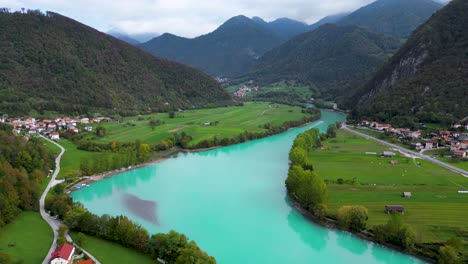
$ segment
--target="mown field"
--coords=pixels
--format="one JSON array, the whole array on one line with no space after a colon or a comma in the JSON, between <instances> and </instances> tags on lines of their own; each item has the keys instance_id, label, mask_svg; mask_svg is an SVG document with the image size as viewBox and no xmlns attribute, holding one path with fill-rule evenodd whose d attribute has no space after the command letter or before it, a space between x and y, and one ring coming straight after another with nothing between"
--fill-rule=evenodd
<instances>
[{"instance_id":1,"label":"mown field","mask_svg":"<svg viewBox=\"0 0 468 264\"><path fill-rule=\"evenodd\" d=\"M134 142L139 139L142 143L154 144L171 137L176 133L185 132L193 138L190 144L195 144L205 139L210 139L216 136L220 138L236 136L246 131L253 132L267 131L262 127L266 124L281 125L286 121L299 120L306 116L300 107L294 107L285 105L262 102L250 102L240 106L209 109L192 110L175 113L175 118L169 118L168 113L164 113L124 118L122 122L99 123L106 131L105 136L99 137L94 133L98 124L93 124L94 131L86 133L85 139L101 143L108 143L112 141L121 142ZM123 155L118 153L85 151L77 149L77 145L71 141L63 139L57 142L66 149L61 162L61 170L57 178L61 179L68 175L73 175L80 167L80 163L83 158L95 160L103 156L108 157L112 155ZM150 126L150 120L160 120L162 125ZM52 149L57 148L52 145L48 146Z\"/></svg>"},{"instance_id":2,"label":"mown field","mask_svg":"<svg viewBox=\"0 0 468 264\"><path fill-rule=\"evenodd\" d=\"M144 264L157 263L152 259L147 255L143 254L137 251L123 246L113 242L108 241L91 236L86 235L82 247L91 254L99 260L102 264L123 263L139 263ZM76 237L77 233L71 232L72 239Z\"/></svg>"},{"instance_id":3,"label":"mown field","mask_svg":"<svg viewBox=\"0 0 468 264\"><path fill-rule=\"evenodd\" d=\"M311 157L315 170L323 179L328 181L329 191L329 209L331 214L336 214L338 208L344 205L363 205L369 209L369 226L386 223L389 216L384 213L384 206L391 204L404 205L405 209L404 220L416 229L420 240L428 242L444 241L453 236L458 236L465 240L468 239L468 226L465 221L468 217L468 194L458 194L458 190L468 190L468 179L443 168L418 159L414 160L397 154L393 159L380 157L380 153L389 148L340 130L336 139L330 139L324 143L324 147L311 153ZM403 198L402 192L412 192L412 198ZM398 164L391 164L389 160L397 160ZM346 183L338 184L340 177ZM375 152L379 154L366 154L366 152Z\"/></svg>"},{"instance_id":4,"label":"mown field","mask_svg":"<svg viewBox=\"0 0 468 264\"><path fill-rule=\"evenodd\" d=\"M246 131L250 131L254 132L265 131L263 125L269 123L273 125L280 125L286 121L294 120L298 120L307 115L301 112L301 108L263 102L250 102L240 106L209 109L191 110L181 112L177 112L175 118L169 118L168 114L164 113L125 118L123 122L119 123L101 123L106 129L106 136L94 139L98 142L108 142L112 141L123 142L133 142L137 139L148 143L154 143L172 137L175 132L179 133L184 132L193 137L192 144L195 144L205 139L209 139L215 136L224 137L234 136ZM151 119L163 121L162 125L151 127L149 123ZM204 125L207 123L211 125Z\"/></svg>"},{"instance_id":5,"label":"mown field","mask_svg":"<svg viewBox=\"0 0 468 264\"><path fill-rule=\"evenodd\" d=\"M21 213L15 220L4 227L0 231L0 245L1 251L9 254L13 257L14 263L41 263L48 252L53 240L53 234L51 229L44 220L43 220L38 212L31 212L30 211ZM14 244L14 247L9 247L8 244Z\"/></svg>"}]
</instances>

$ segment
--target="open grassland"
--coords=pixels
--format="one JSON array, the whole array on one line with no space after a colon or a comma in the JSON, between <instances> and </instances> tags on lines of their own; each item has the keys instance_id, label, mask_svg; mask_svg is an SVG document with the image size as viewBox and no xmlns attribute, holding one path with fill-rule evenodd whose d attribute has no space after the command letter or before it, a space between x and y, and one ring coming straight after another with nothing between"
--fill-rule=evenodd
<instances>
[{"instance_id":1,"label":"open grassland","mask_svg":"<svg viewBox=\"0 0 468 264\"><path fill-rule=\"evenodd\" d=\"M299 98L310 98L313 94L309 86L297 84L293 81L289 81L291 82L280 82L261 87L259 91L246 94L246 98L251 98L256 97L259 95L267 93L274 92L279 93L283 93Z\"/></svg>"},{"instance_id":2,"label":"open grassland","mask_svg":"<svg viewBox=\"0 0 468 264\"><path fill-rule=\"evenodd\" d=\"M123 246L113 242L108 241L91 236L86 235L82 247L91 254L99 260L102 264L123 263L137 263L144 264L157 263L152 259L147 255L143 254L137 251ZM73 239L76 237L77 233L71 233Z\"/></svg>"},{"instance_id":3,"label":"open grassland","mask_svg":"<svg viewBox=\"0 0 468 264\"><path fill-rule=\"evenodd\" d=\"M301 108L284 105L261 102L249 102L242 106L194 110L189 110L182 112L177 112L175 118L169 118L168 114L164 113L125 118L123 122L119 123L105 123L101 124L106 128L106 136L94 139L98 142L105 143L112 141L121 142L133 142L136 140L149 143L156 143L162 140L172 137L175 132L179 133L184 132L193 137L191 144L195 144L205 139L209 139L217 136L221 138L235 136L245 131L254 132L266 131L262 126L268 123L272 125L280 125L287 121L298 120L307 115L301 112ZM161 120L163 124L152 128L149 123L151 119L156 120Z\"/></svg>"},{"instance_id":4,"label":"open grassland","mask_svg":"<svg viewBox=\"0 0 468 264\"><path fill-rule=\"evenodd\" d=\"M94 159L102 155L111 155L103 152L93 152L85 151L77 149L77 146L73 142L66 140L61 140L57 142L61 145L61 146L65 148L65 152L61 160L61 169L57 177L59 179L63 179L66 175L71 174L79 169L80 161L85 157L90 159Z\"/></svg>"},{"instance_id":5,"label":"open grassland","mask_svg":"<svg viewBox=\"0 0 468 264\"><path fill-rule=\"evenodd\" d=\"M443 241L454 236L458 236L465 240L468 238L468 226L465 221L468 217L468 194L458 194L458 190L468 190L468 179L436 165L419 159L414 160L397 154L394 158L382 158L379 154L388 148L368 140L361 138L340 130L337 137L324 142L324 147L311 153L311 157L315 170L323 179L328 181L329 191L329 213L336 214L338 208L344 205L362 205L367 207L369 211L368 227L387 222L389 216L384 213L384 206L390 204L405 205L405 221L416 229L421 240L425 242ZM412 198L406 199L402 197L402 192L412 192ZM391 164L390 160L397 160L398 164ZM338 179L343 179L343 184L338 184ZM373 152L378 154L369 154Z\"/></svg>"},{"instance_id":6,"label":"open grassland","mask_svg":"<svg viewBox=\"0 0 468 264\"><path fill-rule=\"evenodd\" d=\"M1 251L13 256L14 263L41 263L48 251L53 239L53 234L51 229L44 220L43 220L38 212L28 212L30 211L21 213L15 220L4 227L0 231L0 243ZM9 247L8 244L14 244L14 247Z\"/></svg>"}]
</instances>

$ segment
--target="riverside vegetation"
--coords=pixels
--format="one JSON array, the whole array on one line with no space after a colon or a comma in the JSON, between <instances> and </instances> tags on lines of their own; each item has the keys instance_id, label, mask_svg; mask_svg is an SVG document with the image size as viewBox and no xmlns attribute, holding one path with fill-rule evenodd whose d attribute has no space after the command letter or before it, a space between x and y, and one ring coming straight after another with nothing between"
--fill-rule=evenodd
<instances>
[{"instance_id":1,"label":"riverside vegetation","mask_svg":"<svg viewBox=\"0 0 468 264\"><path fill-rule=\"evenodd\" d=\"M68 139L62 142L67 151L63 158L63 165L59 178L71 178L81 175L90 175L135 165L159 158L165 153L169 154L182 149L192 150L231 145L280 133L290 128L299 126L313 121L320 118L320 110L263 103L246 103L242 106L164 113L134 117L122 118L119 122L103 123L95 127L95 132L76 134L66 131L62 133L62 137Z\"/></svg>"},{"instance_id":2,"label":"riverside vegetation","mask_svg":"<svg viewBox=\"0 0 468 264\"><path fill-rule=\"evenodd\" d=\"M64 194L57 194L46 201L46 209L63 219L64 227L78 233L77 238L77 243L85 244L88 240L82 235L85 234L120 244L125 247L134 249L139 252L148 256L155 260L159 258L169 263L192 263L209 264L216 263L215 259L200 249L194 241L190 241L186 236L173 230L166 234L155 234L151 235L144 228L128 219L126 216L112 216L105 214L101 216L91 213L79 203L73 202L71 198ZM58 244L65 243L65 238L60 236Z\"/></svg>"},{"instance_id":3,"label":"riverside vegetation","mask_svg":"<svg viewBox=\"0 0 468 264\"><path fill-rule=\"evenodd\" d=\"M466 205L457 192L460 186L466 185L467 180L459 175L427 162L421 161L414 161L410 158L402 156L393 157L397 164L391 164L387 159L363 153L370 152L381 153L385 147L347 133L332 125L325 134L320 135L317 130L310 130L298 136L295 141L290 153L290 167L286 185L290 198L316 217L318 221L347 230L377 242L398 247L405 251L437 260L441 263L461 263L466 260L467 252L462 241L466 239L467 228L464 220L467 216L464 209ZM403 204L406 210L404 215L387 215L382 211L386 204ZM413 198L404 199L401 194L406 191L413 191Z\"/></svg>"}]
</instances>

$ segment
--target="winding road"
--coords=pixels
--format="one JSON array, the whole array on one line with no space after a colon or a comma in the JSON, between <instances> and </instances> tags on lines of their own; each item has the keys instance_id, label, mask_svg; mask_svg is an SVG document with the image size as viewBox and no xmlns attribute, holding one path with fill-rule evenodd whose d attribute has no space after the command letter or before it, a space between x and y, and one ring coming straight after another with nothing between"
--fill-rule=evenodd
<instances>
[{"instance_id":1,"label":"winding road","mask_svg":"<svg viewBox=\"0 0 468 264\"><path fill-rule=\"evenodd\" d=\"M40 199L40 213L42 217L49 225L53 229L54 238L51 246L49 250L42 263L43 264L48 264L51 256L57 245L58 234L58 230L62 222L56 219L55 219L48 214L45 210L45 200L48 193L51 188L58 184L64 181L59 180L55 180L60 171L60 162L65 150L62 146L55 142L41 135L40 136L44 139L54 144L60 148L61 152L57 157L55 161L55 170L52 175L50 180ZM96 264L100 264L100 262L93 256L83 249L81 249L84 253L88 255ZM77 248L78 246L74 243L73 243L72 239L67 232L66 237L67 241L74 244Z\"/></svg>"},{"instance_id":2,"label":"winding road","mask_svg":"<svg viewBox=\"0 0 468 264\"><path fill-rule=\"evenodd\" d=\"M430 162L443 167L461 175L468 178L468 171L466 171L436 159L420 153L412 151L391 143L384 141L363 133L354 130L347 127L345 123L343 123L342 128L343 129L358 136L374 141L378 143L395 149L404 153L409 154Z\"/></svg>"}]
</instances>

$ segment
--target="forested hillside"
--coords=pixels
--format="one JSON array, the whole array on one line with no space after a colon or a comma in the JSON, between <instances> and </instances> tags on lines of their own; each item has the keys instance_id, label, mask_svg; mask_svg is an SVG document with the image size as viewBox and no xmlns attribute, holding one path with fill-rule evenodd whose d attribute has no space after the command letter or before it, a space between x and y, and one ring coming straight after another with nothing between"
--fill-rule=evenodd
<instances>
[{"instance_id":1,"label":"forested hillside","mask_svg":"<svg viewBox=\"0 0 468 264\"><path fill-rule=\"evenodd\" d=\"M349 105L359 103L354 113L355 118L369 118L401 124L420 122L450 123L468 116L468 26L468 1L462 0L453 0L414 33L408 41L398 52L350 102Z\"/></svg>"},{"instance_id":2,"label":"forested hillside","mask_svg":"<svg viewBox=\"0 0 468 264\"><path fill-rule=\"evenodd\" d=\"M420 25L426 21L432 14L442 7L442 5L431 0L378 0L368 5L363 7L343 18L337 23L340 25L353 25L361 27L373 32L378 32L387 35L399 38L408 38L411 33Z\"/></svg>"},{"instance_id":3,"label":"forested hillside","mask_svg":"<svg viewBox=\"0 0 468 264\"><path fill-rule=\"evenodd\" d=\"M0 122L0 229L6 224L10 222L23 210L37 210L40 194L40 184L45 178L54 165L54 155L47 151L43 143L39 140L33 138L27 142L24 138L14 136L11 132L13 128Z\"/></svg>"},{"instance_id":4,"label":"forested hillside","mask_svg":"<svg viewBox=\"0 0 468 264\"><path fill-rule=\"evenodd\" d=\"M375 33L372 33L360 28L352 26L341 27L331 24L326 24L315 30L300 35L267 53L259 60L254 70L245 78L254 80L261 84L268 84L284 80L295 80L312 86L316 91L315 97L330 99L345 97L356 87L370 78L398 48L399 44L398 40Z\"/></svg>"},{"instance_id":5,"label":"forested hillside","mask_svg":"<svg viewBox=\"0 0 468 264\"><path fill-rule=\"evenodd\" d=\"M262 55L267 51L283 42L282 38L274 33L266 27L244 16L238 16L230 19L213 32L193 39L182 38L171 34L165 34L141 45L142 48L157 56L172 59L179 62L191 65L211 75L216 76L233 77L247 72L252 66L256 59Z\"/></svg>"},{"instance_id":6,"label":"forested hillside","mask_svg":"<svg viewBox=\"0 0 468 264\"><path fill-rule=\"evenodd\" d=\"M230 96L210 77L190 67L166 60L156 58L146 52L75 21L55 13L42 14L38 11L29 11L24 14L18 12L9 14L7 10L1 10L0 18L0 110L10 114L26 114L33 110L40 113L49 110L65 113L83 114L94 110L134 114L138 111L158 111L170 109L215 106L231 104Z\"/></svg>"}]
</instances>

